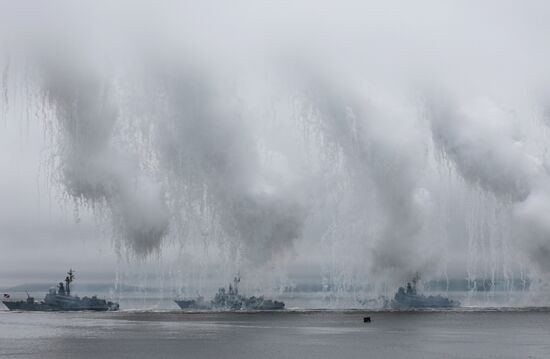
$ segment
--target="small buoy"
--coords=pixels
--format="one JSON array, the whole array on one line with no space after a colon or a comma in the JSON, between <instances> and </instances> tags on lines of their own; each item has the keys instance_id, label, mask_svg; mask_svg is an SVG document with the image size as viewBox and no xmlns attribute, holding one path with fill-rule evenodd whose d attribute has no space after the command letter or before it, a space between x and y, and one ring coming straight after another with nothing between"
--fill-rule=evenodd
<instances>
[{"instance_id":1,"label":"small buoy","mask_svg":"<svg viewBox=\"0 0 550 359\"><path fill-rule=\"evenodd\" d=\"M371 321L371 317L370 316L368 317L364 317L364 323L370 323Z\"/></svg>"}]
</instances>

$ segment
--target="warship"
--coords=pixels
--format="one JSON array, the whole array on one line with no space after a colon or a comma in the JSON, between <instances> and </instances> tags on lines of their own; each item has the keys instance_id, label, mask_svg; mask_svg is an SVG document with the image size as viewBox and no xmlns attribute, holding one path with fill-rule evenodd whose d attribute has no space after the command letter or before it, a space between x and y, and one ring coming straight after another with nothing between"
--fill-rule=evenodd
<instances>
[{"instance_id":1,"label":"warship","mask_svg":"<svg viewBox=\"0 0 550 359\"><path fill-rule=\"evenodd\" d=\"M74 271L70 269L64 281L59 283L56 288L51 288L45 296L43 301L38 302L27 293L27 299L18 301L2 300L2 303L10 310L33 311L115 311L119 309L119 304L101 299L96 296L79 298L81 297L71 295L71 284L74 279ZM5 293L4 298L10 298Z\"/></svg>"},{"instance_id":2,"label":"warship","mask_svg":"<svg viewBox=\"0 0 550 359\"><path fill-rule=\"evenodd\" d=\"M425 309L448 308L454 308L460 306L460 302L449 299L440 295L432 296L425 296L417 293L416 284L418 279L414 278L412 285L408 282L406 288L400 287L394 297L389 303L391 308L396 309Z\"/></svg>"},{"instance_id":3,"label":"warship","mask_svg":"<svg viewBox=\"0 0 550 359\"><path fill-rule=\"evenodd\" d=\"M227 290L224 288L220 288L214 297L210 302L206 302L202 296L200 296L194 299L176 299L175 302L181 309L194 310L210 310L214 309L237 310L282 310L285 306L284 302L264 298L263 296L255 297L256 296L246 297L240 294L239 295L238 285L240 281L240 276L234 277L233 285L230 284Z\"/></svg>"},{"instance_id":4,"label":"warship","mask_svg":"<svg viewBox=\"0 0 550 359\"><path fill-rule=\"evenodd\" d=\"M178 306L182 309L186 309L205 310L213 308L210 302L206 302L202 296L198 296L197 298L193 299L176 299L175 301Z\"/></svg>"}]
</instances>

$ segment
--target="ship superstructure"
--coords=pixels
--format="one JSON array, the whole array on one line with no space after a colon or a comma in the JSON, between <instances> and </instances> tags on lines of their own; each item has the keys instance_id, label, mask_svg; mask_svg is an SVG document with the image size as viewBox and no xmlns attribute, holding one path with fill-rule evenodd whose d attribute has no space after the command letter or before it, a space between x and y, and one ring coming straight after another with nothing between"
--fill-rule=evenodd
<instances>
[{"instance_id":1,"label":"ship superstructure","mask_svg":"<svg viewBox=\"0 0 550 359\"><path fill-rule=\"evenodd\" d=\"M414 278L412 284L408 282L406 288L400 287L394 297L390 302L391 309L421 309L454 308L460 306L460 302L439 295L433 296L425 296L417 293L416 283L418 279Z\"/></svg>"},{"instance_id":2,"label":"ship superstructure","mask_svg":"<svg viewBox=\"0 0 550 359\"><path fill-rule=\"evenodd\" d=\"M119 309L119 304L101 299L96 296L79 298L81 297L71 295L71 284L75 278L73 269L70 269L63 283L63 282L58 283L57 287L51 288L45 296L43 301L37 302L34 298L27 294L27 300L21 301L2 300L2 303L10 310L35 311L83 311L87 310L94 311L115 311Z\"/></svg>"},{"instance_id":3,"label":"ship superstructure","mask_svg":"<svg viewBox=\"0 0 550 359\"><path fill-rule=\"evenodd\" d=\"M265 299L263 296L257 297L254 296L248 297L239 294L239 289L240 277L238 274L234 279L232 284L229 285L228 289L224 288L219 288L218 291L214 297L210 302L206 302L202 296L197 297L194 299L179 299L175 300L176 304L182 309L193 310L206 310L210 309L223 310L279 310L284 309L285 305L284 302L269 299Z\"/></svg>"}]
</instances>

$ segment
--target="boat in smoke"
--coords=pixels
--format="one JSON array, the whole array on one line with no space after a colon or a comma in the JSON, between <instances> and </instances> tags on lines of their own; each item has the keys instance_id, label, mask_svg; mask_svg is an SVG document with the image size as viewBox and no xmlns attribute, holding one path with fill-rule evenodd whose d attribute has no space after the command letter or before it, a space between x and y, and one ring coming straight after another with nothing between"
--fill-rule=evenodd
<instances>
[{"instance_id":1,"label":"boat in smoke","mask_svg":"<svg viewBox=\"0 0 550 359\"><path fill-rule=\"evenodd\" d=\"M426 309L449 308L460 307L460 302L439 295L433 296L425 296L417 293L416 285L417 281L417 277L411 282L407 283L406 288L400 286L394 297L389 303L390 307L394 309Z\"/></svg>"},{"instance_id":2,"label":"boat in smoke","mask_svg":"<svg viewBox=\"0 0 550 359\"><path fill-rule=\"evenodd\" d=\"M182 309L186 309L205 310L211 309L212 307L211 303L204 300L204 297L200 296L196 297L198 298L192 299L176 299L175 301L178 306Z\"/></svg>"},{"instance_id":3,"label":"boat in smoke","mask_svg":"<svg viewBox=\"0 0 550 359\"><path fill-rule=\"evenodd\" d=\"M61 282L55 287L50 289L43 301L36 302L34 298L27 294L27 300L14 301L8 300L9 295L5 293L2 302L9 310L34 311L115 311L119 309L119 304L114 302L108 301L101 299L96 296L79 298L81 297L71 295L71 284L74 279L74 271L70 269L64 281L66 283Z\"/></svg>"},{"instance_id":4,"label":"boat in smoke","mask_svg":"<svg viewBox=\"0 0 550 359\"><path fill-rule=\"evenodd\" d=\"M227 290L224 288L220 288L212 300L207 303L202 296L192 299L176 299L175 302L181 309L188 310L273 310L282 310L285 306L284 302L264 298L263 296L255 297L257 296L247 297L239 294L238 285L240 281L240 276L234 277L233 285L230 284Z\"/></svg>"}]
</instances>

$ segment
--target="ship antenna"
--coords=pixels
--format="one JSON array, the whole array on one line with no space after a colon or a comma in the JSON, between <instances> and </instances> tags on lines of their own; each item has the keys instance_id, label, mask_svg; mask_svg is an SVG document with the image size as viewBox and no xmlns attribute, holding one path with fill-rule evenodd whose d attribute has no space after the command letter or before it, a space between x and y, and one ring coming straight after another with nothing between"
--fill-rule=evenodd
<instances>
[{"instance_id":1,"label":"ship antenna","mask_svg":"<svg viewBox=\"0 0 550 359\"><path fill-rule=\"evenodd\" d=\"M419 281L421 278L420 273L418 272L416 272L413 278L413 283L416 285Z\"/></svg>"},{"instance_id":2,"label":"ship antenna","mask_svg":"<svg viewBox=\"0 0 550 359\"><path fill-rule=\"evenodd\" d=\"M70 269L66 278L65 277L66 287L66 292L69 297L70 295L70 284L74 279L74 271L71 269Z\"/></svg>"},{"instance_id":3,"label":"ship antenna","mask_svg":"<svg viewBox=\"0 0 550 359\"><path fill-rule=\"evenodd\" d=\"M237 274L237 275L234 279L234 285L235 293L238 294L238 284L240 281L240 270Z\"/></svg>"}]
</instances>

